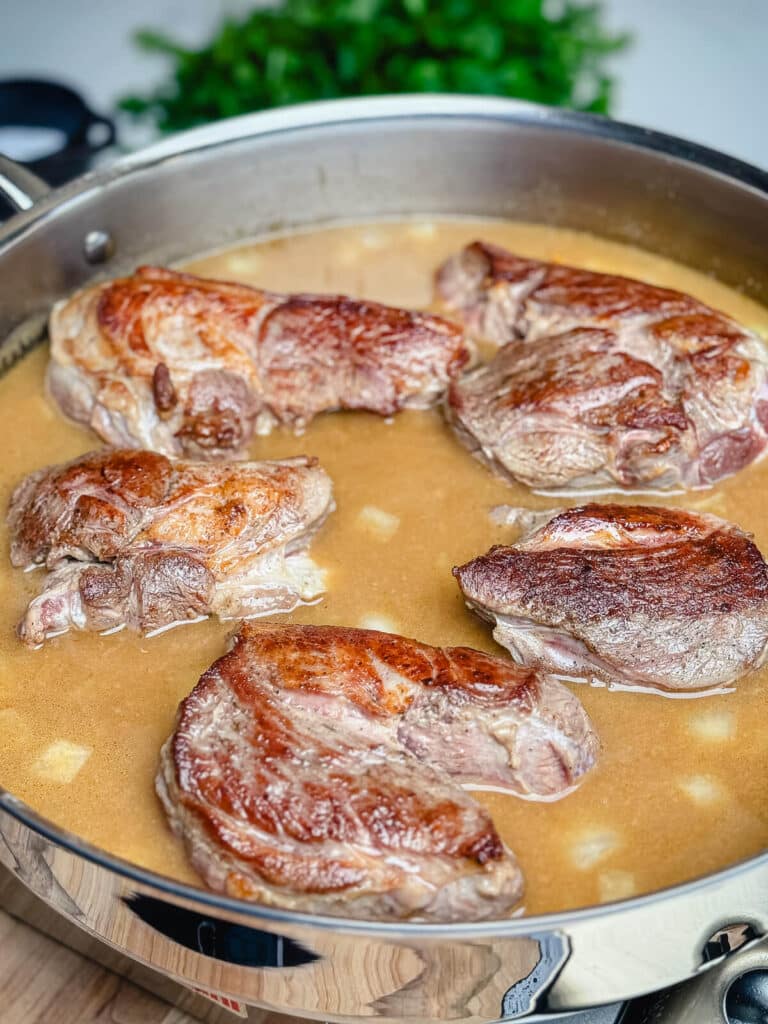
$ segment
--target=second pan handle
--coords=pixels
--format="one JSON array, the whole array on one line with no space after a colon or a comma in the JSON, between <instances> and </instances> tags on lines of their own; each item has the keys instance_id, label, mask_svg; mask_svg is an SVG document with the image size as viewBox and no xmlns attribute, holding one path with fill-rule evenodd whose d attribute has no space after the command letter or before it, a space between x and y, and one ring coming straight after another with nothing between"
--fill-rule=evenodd
<instances>
[{"instance_id":1,"label":"second pan handle","mask_svg":"<svg viewBox=\"0 0 768 1024\"><path fill-rule=\"evenodd\" d=\"M23 166L13 161L0 153L0 195L8 201L15 210L19 212L29 210L37 201L45 196L50 190L49 186L43 180Z\"/></svg>"},{"instance_id":2,"label":"second pan handle","mask_svg":"<svg viewBox=\"0 0 768 1024\"><path fill-rule=\"evenodd\" d=\"M721 962L702 972L698 977L657 994L631 1001L620 1020L620 1024L762 1024L768 1020L768 939L748 943L744 948L724 957Z\"/></svg>"}]
</instances>

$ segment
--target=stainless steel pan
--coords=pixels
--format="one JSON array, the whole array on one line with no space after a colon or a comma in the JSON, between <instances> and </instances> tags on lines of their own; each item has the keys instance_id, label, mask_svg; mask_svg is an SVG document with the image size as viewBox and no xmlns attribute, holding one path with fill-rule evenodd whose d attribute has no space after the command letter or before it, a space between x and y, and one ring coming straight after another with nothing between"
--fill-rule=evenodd
<instances>
[{"instance_id":1,"label":"stainless steel pan","mask_svg":"<svg viewBox=\"0 0 768 1024\"><path fill-rule=\"evenodd\" d=\"M673 138L592 117L499 100L422 96L323 103L240 118L185 134L48 195L40 182L6 161L0 163L0 189L22 211L0 229L0 353L4 365L39 335L51 302L99 274L113 275L142 261L169 261L278 229L415 213L512 217L578 228L633 243L702 269L768 303L768 174L721 155ZM305 915L249 905L173 882L111 857L44 821L11 794L0 790L0 859L39 896L73 921L131 956L181 981L249 1004L325 1020L380 1018L401 1021L535 1019L627 998L681 981L768 934L768 853L684 886L626 902L564 914L467 925L378 924Z\"/></svg>"}]
</instances>

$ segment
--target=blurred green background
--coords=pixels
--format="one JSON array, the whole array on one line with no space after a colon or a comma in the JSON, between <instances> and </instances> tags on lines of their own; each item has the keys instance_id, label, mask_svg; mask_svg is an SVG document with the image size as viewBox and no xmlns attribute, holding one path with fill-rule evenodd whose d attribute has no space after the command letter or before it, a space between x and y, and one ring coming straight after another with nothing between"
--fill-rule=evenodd
<instances>
[{"instance_id":1,"label":"blurred green background","mask_svg":"<svg viewBox=\"0 0 768 1024\"><path fill-rule=\"evenodd\" d=\"M601 5L558 0L285 0L266 9L262 5L240 18L223 20L208 43L198 48L182 47L171 35L147 29L137 33L135 42L142 50L164 54L168 59L168 74L153 91L123 97L119 108L167 133L222 118L284 104L346 96L407 92L455 92L506 96L601 113L610 113L614 82L606 70L608 58L628 46L629 36L606 31Z\"/></svg>"}]
</instances>

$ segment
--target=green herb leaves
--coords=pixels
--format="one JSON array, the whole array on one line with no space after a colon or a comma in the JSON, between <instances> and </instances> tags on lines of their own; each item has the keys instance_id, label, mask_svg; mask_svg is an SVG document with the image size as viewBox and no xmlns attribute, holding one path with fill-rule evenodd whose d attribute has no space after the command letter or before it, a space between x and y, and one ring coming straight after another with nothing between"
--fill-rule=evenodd
<instances>
[{"instance_id":1,"label":"green herb leaves","mask_svg":"<svg viewBox=\"0 0 768 1024\"><path fill-rule=\"evenodd\" d=\"M600 6L542 0L285 0L276 7L256 10L241 22L225 21L212 41L200 50L187 50L163 35L147 30L136 36L139 47L164 54L174 63L172 77L152 95L125 97L121 109L153 119L162 131L174 131L223 117L301 101L346 96L406 92L460 92L510 96L605 113L610 107L612 81L606 70L606 57L626 46L628 37L608 34L602 27Z\"/></svg>"}]
</instances>

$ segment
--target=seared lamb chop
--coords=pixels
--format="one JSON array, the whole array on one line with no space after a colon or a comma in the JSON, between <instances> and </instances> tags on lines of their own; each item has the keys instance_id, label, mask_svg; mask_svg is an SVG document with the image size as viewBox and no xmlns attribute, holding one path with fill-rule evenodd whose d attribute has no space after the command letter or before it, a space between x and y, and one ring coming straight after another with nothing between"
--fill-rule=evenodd
<instances>
[{"instance_id":1,"label":"seared lamb chop","mask_svg":"<svg viewBox=\"0 0 768 1024\"><path fill-rule=\"evenodd\" d=\"M736 526L714 516L667 508L594 504L561 512L530 516L533 527L514 546L496 546L453 572L470 607L495 624L493 637L520 662L571 680L689 692L726 687L764 662L768 648L768 567L750 537Z\"/></svg>"},{"instance_id":2,"label":"seared lamb chop","mask_svg":"<svg viewBox=\"0 0 768 1024\"><path fill-rule=\"evenodd\" d=\"M764 455L768 441L768 354L758 336L688 295L626 278L522 258L478 241L447 262L438 273L438 290L449 307L460 312L471 329L504 346L492 362L450 387L448 413L463 440L497 471L533 487L662 489L707 486Z\"/></svg>"},{"instance_id":3,"label":"seared lamb chop","mask_svg":"<svg viewBox=\"0 0 768 1024\"><path fill-rule=\"evenodd\" d=\"M14 490L9 511L12 564L29 569L42 564L50 570L39 596L31 601L18 632L31 647L72 628L105 631L127 626L146 634L214 613L224 619L287 611L322 594L323 577L307 553L309 542L333 507L331 478L313 460L302 457L281 461L216 466L205 463L175 462L150 451L104 450L31 474Z\"/></svg>"},{"instance_id":4,"label":"seared lamb chop","mask_svg":"<svg viewBox=\"0 0 768 1024\"><path fill-rule=\"evenodd\" d=\"M415 917L439 920L481 919L506 913L521 897L522 875L512 854L502 843L487 812L461 786L492 786L530 797L555 798L570 789L594 763L599 745L583 708L569 691L550 678L467 648L435 648L391 634L327 626L245 625L240 628L230 652L216 662L181 704L175 730L163 748L156 786L174 831L184 838L192 863L210 887L238 897L307 911L374 917Z\"/></svg>"},{"instance_id":5,"label":"seared lamb chop","mask_svg":"<svg viewBox=\"0 0 768 1024\"><path fill-rule=\"evenodd\" d=\"M437 401L471 355L460 328L439 317L336 296L282 296L247 287L144 266L134 276L88 287L55 307L50 318L51 360L48 377L49 390L67 416L90 426L108 443L209 459L242 454L254 432L266 435L278 422L300 430L319 412L341 409L364 409L388 416L404 408L425 408Z\"/></svg>"}]
</instances>

